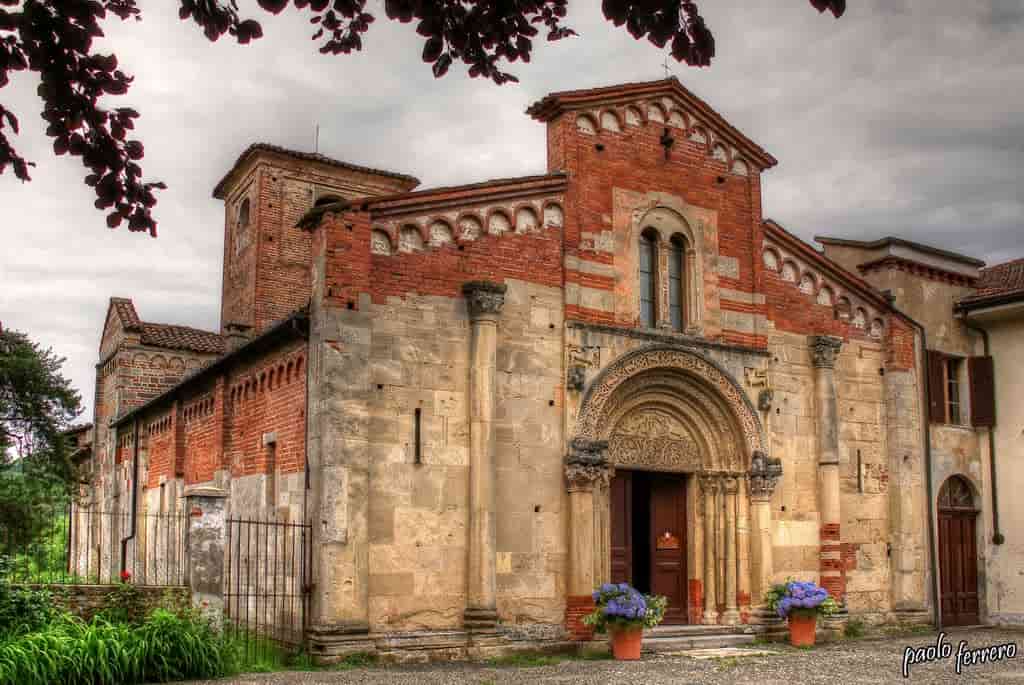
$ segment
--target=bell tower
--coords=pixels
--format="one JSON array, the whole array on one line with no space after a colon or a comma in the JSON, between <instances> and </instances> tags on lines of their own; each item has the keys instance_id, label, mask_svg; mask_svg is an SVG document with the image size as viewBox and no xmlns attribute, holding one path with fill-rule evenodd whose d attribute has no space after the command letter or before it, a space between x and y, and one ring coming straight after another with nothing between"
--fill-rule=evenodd
<instances>
[{"instance_id":1,"label":"bell tower","mask_svg":"<svg viewBox=\"0 0 1024 685\"><path fill-rule=\"evenodd\" d=\"M357 166L315 153L299 152L267 144L258 143L247 148L213 191L213 196L224 202L225 212L222 284L221 332L244 330L253 336L307 304L310 295L311 281L311 255L310 234L296 227L300 218L314 206L364 197L373 197L408 192L419 184L418 179L408 175Z\"/></svg>"}]
</instances>

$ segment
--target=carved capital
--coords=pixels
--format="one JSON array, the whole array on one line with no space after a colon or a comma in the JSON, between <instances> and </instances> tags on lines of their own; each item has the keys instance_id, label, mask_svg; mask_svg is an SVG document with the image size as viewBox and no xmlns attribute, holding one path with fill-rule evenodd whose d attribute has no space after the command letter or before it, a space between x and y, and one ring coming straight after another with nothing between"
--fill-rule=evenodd
<instances>
[{"instance_id":1,"label":"carved capital","mask_svg":"<svg viewBox=\"0 0 1024 685\"><path fill-rule=\"evenodd\" d=\"M579 392L582 392L585 386L585 367L582 365L574 365L569 367L567 375L567 389Z\"/></svg>"},{"instance_id":2,"label":"carved capital","mask_svg":"<svg viewBox=\"0 0 1024 685\"><path fill-rule=\"evenodd\" d=\"M472 320L483 319L493 319L497 317L505 302L506 285L487 281L471 281L463 284L462 291L467 301L470 316Z\"/></svg>"},{"instance_id":3,"label":"carved capital","mask_svg":"<svg viewBox=\"0 0 1024 685\"><path fill-rule=\"evenodd\" d=\"M611 465L606 463L602 464L575 462L567 462L565 466L565 475L569 492L580 491L587 491L609 487L614 470Z\"/></svg>"},{"instance_id":4,"label":"carved capital","mask_svg":"<svg viewBox=\"0 0 1024 685\"><path fill-rule=\"evenodd\" d=\"M574 438L570 443L569 453L566 458L565 471L567 483L570 491L592 490L596 487L608 487L614 470L607 457L608 442L603 440L591 440L583 438Z\"/></svg>"},{"instance_id":5,"label":"carved capital","mask_svg":"<svg viewBox=\"0 0 1024 685\"><path fill-rule=\"evenodd\" d=\"M749 487L751 499L767 500L771 498L777 483L782 474L781 459L769 457L761 451L755 451L753 456L751 469L749 473Z\"/></svg>"},{"instance_id":6,"label":"carved capital","mask_svg":"<svg viewBox=\"0 0 1024 685\"><path fill-rule=\"evenodd\" d=\"M729 495L734 495L738 493L739 487L738 478L733 475L728 475L723 479L724 492Z\"/></svg>"},{"instance_id":7,"label":"carved capital","mask_svg":"<svg viewBox=\"0 0 1024 685\"><path fill-rule=\"evenodd\" d=\"M809 342L811 349L813 366L816 368L826 368L830 369L834 368L836 359L842 346L842 339L832 336L825 336L809 336Z\"/></svg>"},{"instance_id":8,"label":"carved capital","mask_svg":"<svg viewBox=\"0 0 1024 685\"><path fill-rule=\"evenodd\" d=\"M714 473L703 473L699 475L699 480L701 491L705 494L709 494L713 495L718 492L722 484L721 475Z\"/></svg>"}]
</instances>

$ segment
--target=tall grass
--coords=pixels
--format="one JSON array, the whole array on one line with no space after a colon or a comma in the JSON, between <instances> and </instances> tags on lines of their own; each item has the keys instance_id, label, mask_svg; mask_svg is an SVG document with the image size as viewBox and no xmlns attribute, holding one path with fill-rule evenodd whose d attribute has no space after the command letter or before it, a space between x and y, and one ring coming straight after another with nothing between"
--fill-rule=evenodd
<instances>
[{"instance_id":1,"label":"tall grass","mask_svg":"<svg viewBox=\"0 0 1024 685\"><path fill-rule=\"evenodd\" d=\"M99 616L88 623L64 614L42 630L17 636L0 643L0 685L129 685L137 683L220 677L231 671L234 665L233 649L206 624L189 615L179 615L158 608L140 625L113 623Z\"/></svg>"}]
</instances>

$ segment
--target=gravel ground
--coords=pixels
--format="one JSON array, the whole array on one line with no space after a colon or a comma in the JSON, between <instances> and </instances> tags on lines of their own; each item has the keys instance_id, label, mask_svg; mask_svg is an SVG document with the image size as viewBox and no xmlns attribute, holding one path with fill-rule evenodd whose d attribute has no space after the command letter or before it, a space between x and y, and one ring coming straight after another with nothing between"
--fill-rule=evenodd
<instances>
[{"instance_id":1,"label":"gravel ground","mask_svg":"<svg viewBox=\"0 0 1024 685\"><path fill-rule=\"evenodd\" d=\"M493 666L482 664L450 664L362 668L342 671L292 672L241 676L227 681L206 681L210 685L363 685L446 685L467 683L478 685L534 685L553 684L566 685L602 683L657 685L664 683L712 684L749 682L764 685L875 683L954 683L967 682L1024 683L1024 633L985 629L949 631L946 637L952 655L935 663L911 665L909 681L901 677L905 647L927 647L936 645L937 634L847 641L819 646L811 650L797 650L781 645L757 646L779 652L770 656L747 656L735 658L699 660L680 655L647 656L639 663L616 662L609 660L564 660L554 665L527 667ZM999 662L965 666L959 676L955 671L957 650L961 640L966 641L968 650L1013 642L1017 656Z\"/></svg>"}]
</instances>

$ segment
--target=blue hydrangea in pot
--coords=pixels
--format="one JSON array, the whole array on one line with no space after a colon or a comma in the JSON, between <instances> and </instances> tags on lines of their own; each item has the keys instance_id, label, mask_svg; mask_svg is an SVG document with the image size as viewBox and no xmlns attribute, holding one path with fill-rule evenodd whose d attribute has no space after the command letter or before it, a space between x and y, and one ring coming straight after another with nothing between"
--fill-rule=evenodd
<instances>
[{"instance_id":1,"label":"blue hydrangea in pot","mask_svg":"<svg viewBox=\"0 0 1024 685\"><path fill-rule=\"evenodd\" d=\"M584 623L594 627L598 633L608 633L611 639L613 655L617 660L638 660L640 657L643 629L656 626L663 620L668 599L661 596L644 595L626 583L608 583L601 586L592 594L596 607L594 611L583 619Z\"/></svg>"},{"instance_id":2,"label":"blue hydrangea in pot","mask_svg":"<svg viewBox=\"0 0 1024 685\"><path fill-rule=\"evenodd\" d=\"M789 580L784 583L774 585L766 595L766 603L771 610L777 613L780 617L788 620L791 644L800 648L815 645L816 620L818 615L829 616L836 612L840 605L829 595L828 591L813 582L804 582Z\"/></svg>"}]
</instances>

